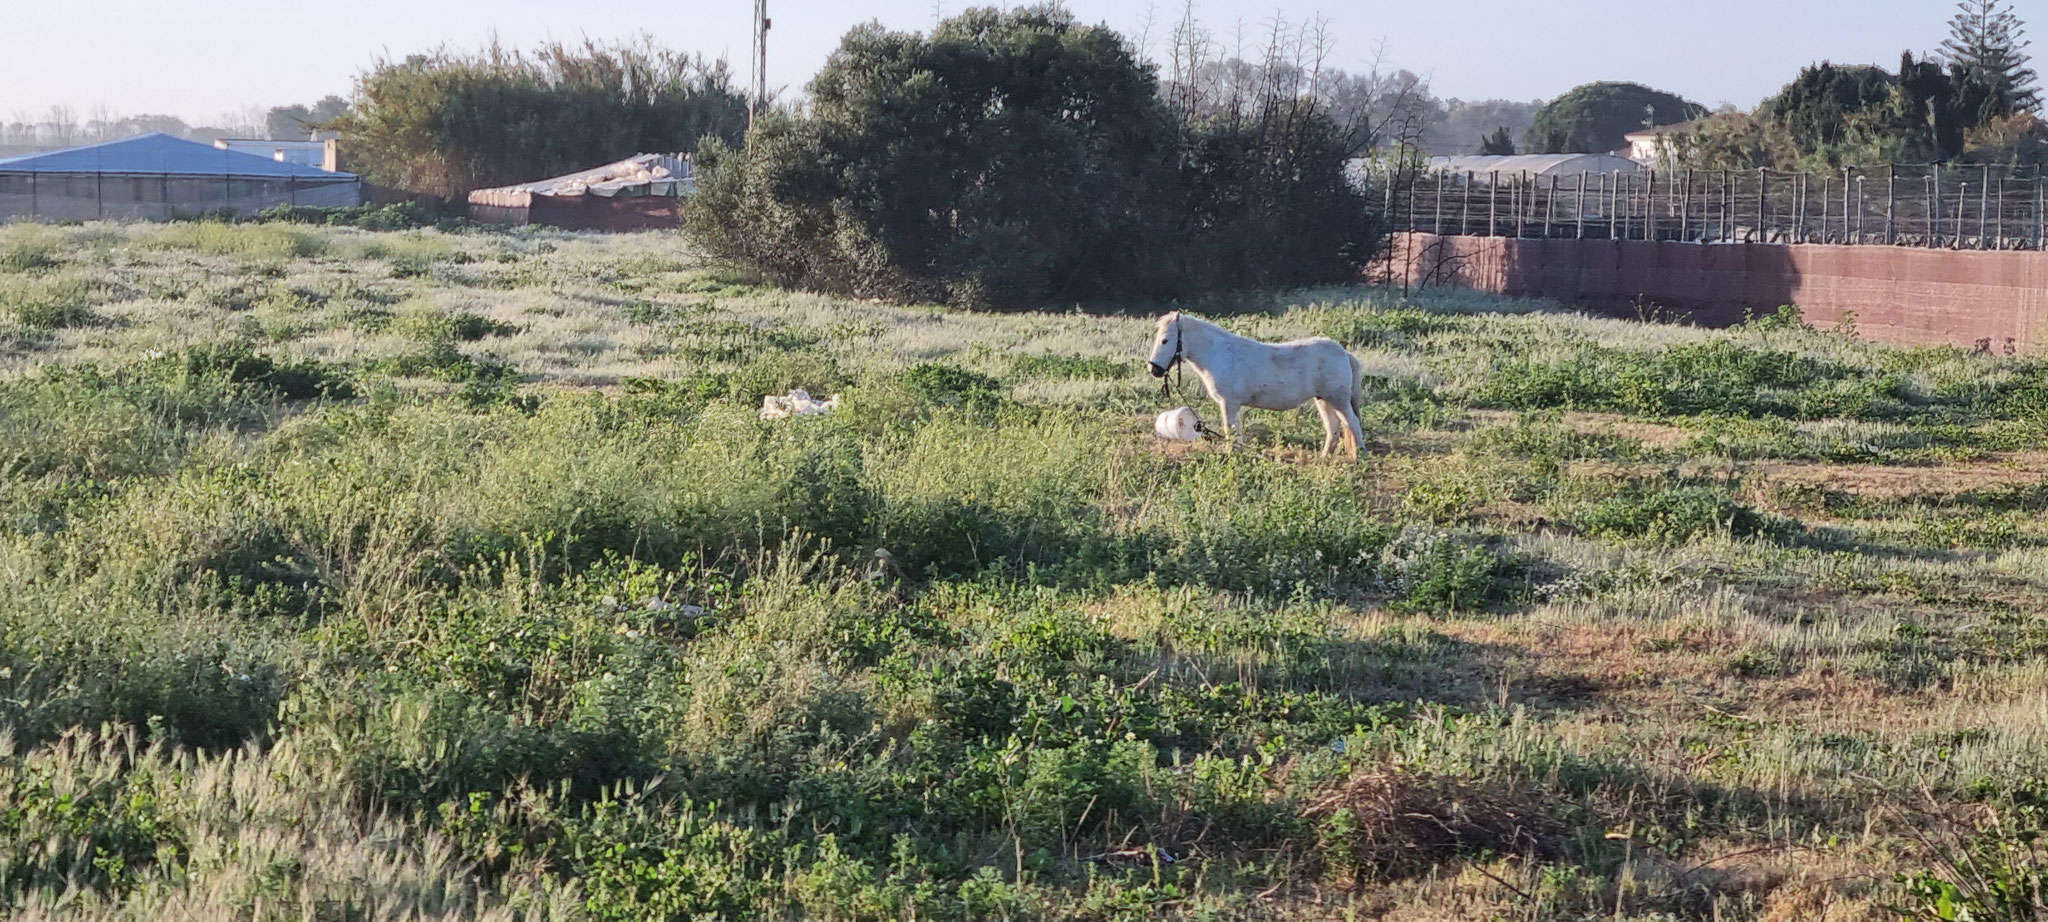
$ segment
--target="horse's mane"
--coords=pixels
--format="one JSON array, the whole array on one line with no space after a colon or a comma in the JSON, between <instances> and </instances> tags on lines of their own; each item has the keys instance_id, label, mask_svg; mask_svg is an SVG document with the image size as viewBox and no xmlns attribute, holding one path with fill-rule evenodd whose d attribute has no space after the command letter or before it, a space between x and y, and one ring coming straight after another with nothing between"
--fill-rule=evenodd
<instances>
[{"instance_id":1,"label":"horse's mane","mask_svg":"<svg viewBox=\"0 0 2048 922\"><path fill-rule=\"evenodd\" d=\"M1217 324L1196 315L1184 312L1176 312L1182 323L1192 325L1196 328L1211 332L1230 339L1242 339L1246 338L1233 333Z\"/></svg>"}]
</instances>

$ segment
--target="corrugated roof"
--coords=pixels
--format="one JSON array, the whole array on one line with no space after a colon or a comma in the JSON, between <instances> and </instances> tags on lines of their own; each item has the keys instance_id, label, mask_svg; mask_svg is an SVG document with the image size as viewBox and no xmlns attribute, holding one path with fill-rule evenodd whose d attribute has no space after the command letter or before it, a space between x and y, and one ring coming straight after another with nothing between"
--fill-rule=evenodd
<instances>
[{"instance_id":1,"label":"corrugated roof","mask_svg":"<svg viewBox=\"0 0 2048 922\"><path fill-rule=\"evenodd\" d=\"M595 195L601 197L628 195L679 196L692 190L692 180L689 160L681 155L644 153L604 166L534 182L471 191L469 203L507 207L518 207L528 204L532 195L557 196Z\"/></svg>"},{"instance_id":2,"label":"corrugated roof","mask_svg":"<svg viewBox=\"0 0 2048 922\"><path fill-rule=\"evenodd\" d=\"M333 172L216 147L159 132L136 137L0 160L0 173L117 173L184 176L228 176L258 178L315 178L331 180L355 180L354 174Z\"/></svg>"},{"instance_id":3,"label":"corrugated roof","mask_svg":"<svg viewBox=\"0 0 2048 922\"><path fill-rule=\"evenodd\" d=\"M1458 173L1470 172L1480 177L1487 176L1496 171L1503 175L1518 175L1525 172L1533 176L1566 175L1590 172L1604 173L1618 171L1630 174L1640 169L1640 165L1631 160L1606 154L1586 153L1566 153L1562 154L1485 155L1431 157L1427 165L1428 170Z\"/></svg>"}]
</instances>

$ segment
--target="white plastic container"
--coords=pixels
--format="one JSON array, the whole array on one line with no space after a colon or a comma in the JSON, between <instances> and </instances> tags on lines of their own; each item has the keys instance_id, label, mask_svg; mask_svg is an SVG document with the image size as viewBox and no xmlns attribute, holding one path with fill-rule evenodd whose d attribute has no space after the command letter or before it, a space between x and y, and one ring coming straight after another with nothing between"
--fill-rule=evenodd
<instances>
[{"instance_id":1,"label":"white plastic container","mask_svg":"<svg viewBox=\"0 0 2048 922\"><path fill-rule=\"evenodd\" d=\"M1193 442L1201 440L1203 433L1200 419L1190 407L1183 406L1159 414L1155 421L1155 432L1159 438L1175 441Z\"/></svg>"}]
</instances>

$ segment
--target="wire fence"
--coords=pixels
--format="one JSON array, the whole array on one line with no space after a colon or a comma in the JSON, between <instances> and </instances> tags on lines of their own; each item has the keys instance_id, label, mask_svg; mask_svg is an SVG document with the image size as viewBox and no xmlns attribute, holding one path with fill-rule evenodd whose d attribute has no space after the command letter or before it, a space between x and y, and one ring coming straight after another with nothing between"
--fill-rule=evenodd
<instances>
[{"instance_id":1,"label":"wire fence","mask_svg":"<svg viewBox=\"0 0 2048 922\"><path fill-rule=\"evenodd\" d=\"M1519 173L1378 172L1365 175L1368 193L1382 202L1396 229L1445 235L1678 241L1701 243L1753 242L1909 246L1958 249L2043 250L2048 185L2039 169L1989 166L1900 165L1826 173L1686 170L1595 173L1541 176Z\"/></svg>"},{"instance_id":2,"label":"wire fence","mask_svg":"<svg viewBox=\"0 0 2048 922\"><path fill-rule=\"evenodd\" d=\"M279 205L351 206L361 203L363 191L360 180L353 175L276 177L270 176L148 174L120 172L51 172L11 171L0 164L0 222L19 219L57 221L119 220L160 220L191 217L222 209L250 215Z\"/></svg>"}]
</instances>

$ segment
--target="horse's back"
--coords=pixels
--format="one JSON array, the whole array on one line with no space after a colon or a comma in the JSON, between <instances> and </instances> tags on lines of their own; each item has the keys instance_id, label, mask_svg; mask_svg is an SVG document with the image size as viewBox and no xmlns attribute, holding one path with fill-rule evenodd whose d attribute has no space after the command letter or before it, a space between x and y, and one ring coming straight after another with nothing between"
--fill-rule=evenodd
<instances>
[{"instance_id":1,"label":"horse's back","mask_svg":"<svg viewBox=\"0 0 2048 922\"><path fill-rule=\"evenodd\" d=\"M1262 409L1289 409L1313 399L1323 399L1347 405L1358 382L1356 359L1339 343L1324 336L1277 343L1255 343L1258 348L1236 369L1242 376L1236 384L1247 404Z\"/></svg>"}]
</instances>

